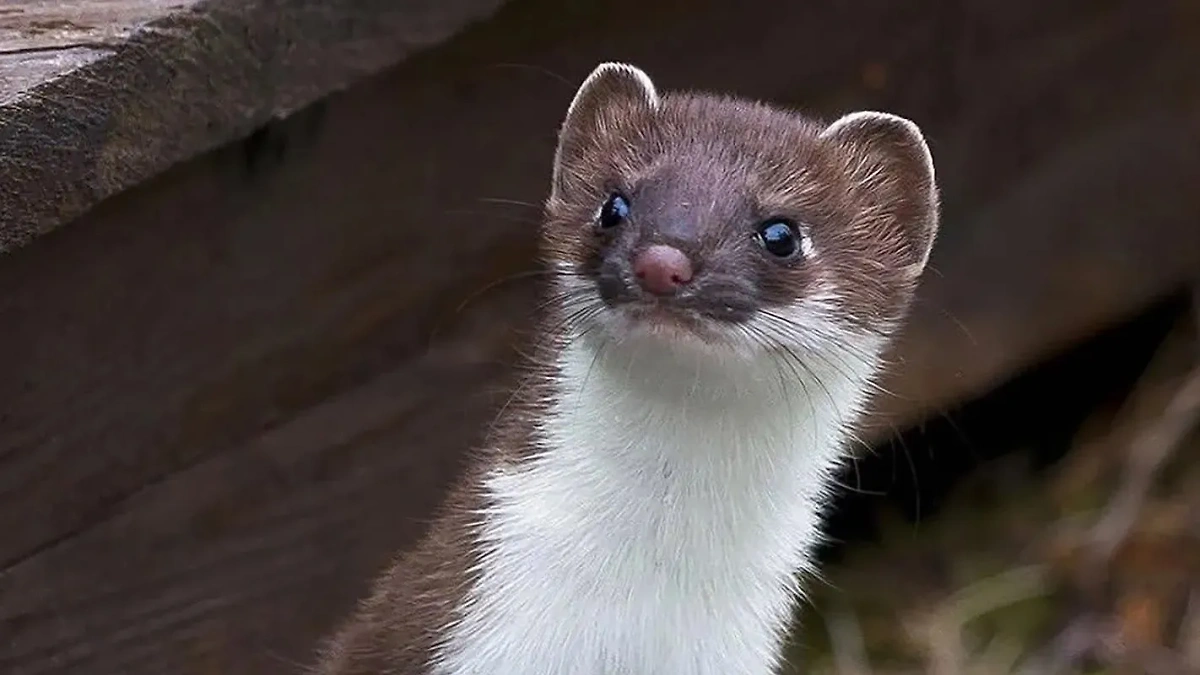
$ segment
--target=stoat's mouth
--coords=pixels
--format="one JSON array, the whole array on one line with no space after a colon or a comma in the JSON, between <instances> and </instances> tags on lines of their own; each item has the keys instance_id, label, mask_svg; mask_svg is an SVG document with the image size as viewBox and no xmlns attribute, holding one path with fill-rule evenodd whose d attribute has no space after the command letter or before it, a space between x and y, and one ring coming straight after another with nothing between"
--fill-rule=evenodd
<instances>
[{"instance_id":1,"label":"stoat's mouth","mask_svg":"<svg viewBox=\"0 0 1200 675\"><path fill-rule=\"evenodd\" d=\"M674 343L697 345L712 347L720 345L723 341L709 321L693 312L661 303L630 303L619 307L616 313L620 319L617 329L632 336L642 336Z\"/></svg>"}]
</instances>

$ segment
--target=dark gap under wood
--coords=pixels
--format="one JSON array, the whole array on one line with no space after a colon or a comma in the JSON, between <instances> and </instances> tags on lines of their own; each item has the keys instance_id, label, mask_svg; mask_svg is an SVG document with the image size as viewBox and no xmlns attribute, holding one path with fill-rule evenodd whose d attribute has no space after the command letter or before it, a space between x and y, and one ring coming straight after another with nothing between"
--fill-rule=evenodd
<instances>
[{"instance_id":1,"label":"dark gap under wood","mask_svg":"<svg viewBox=\"0 0 1200 675\"><path fill-rule=\"evenodd\" d=\"M936 518L947 495L966 477L1005 455L1021 454L1033 475L1054 466L1071 449L1071 440L1085 420L1099 410L1116 407L1123 401L1169 332L1189 310L1193 298L1188 289L1180 289L1161 298L1125 320L1019 372L993 390L927 418L864 452L842 475L843 488L831 513L828 529L832 540L822 552L826 563L836 563L844 549L876 540L880 512L900 513L918 531L923 520Z\"/></svg>"}]
</instances>

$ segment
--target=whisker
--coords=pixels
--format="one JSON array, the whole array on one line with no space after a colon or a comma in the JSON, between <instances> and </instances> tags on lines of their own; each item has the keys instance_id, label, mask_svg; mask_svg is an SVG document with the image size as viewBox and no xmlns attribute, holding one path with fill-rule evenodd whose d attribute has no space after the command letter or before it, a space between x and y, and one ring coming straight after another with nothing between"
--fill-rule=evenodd
<instances>
[{"instance_id":1,"label":"whisker","mask_svg":"<svg viewBox=\"0 0 1200 675\"><path fill-rule=\"evenodd\" d=\"M920 305L930 307L935 311L954 324L957 329L965 336L972 346L979 347L978 341L965 322L943 306L927 300L919 294L913 300L914 305Z\"/></svg>"},{"instance_id":2,"label":"whisker","mask_svg":"<svg viewBox=\"0 0 1200 675\"><path fill-rule=\"evenodd\" d=\"M569 80L561 75L544 67L528 64L501 62L497 62L484 67L490 69L504 69L525 70L547 76L564 85L570 90L574 90L579 84L573 83Z\"/></svg>"},{"instance_id":3,"label":"whisker","mask_svg":"<svg viewBox=\"0 0 1200 675\"><path fill-rule=\"evenodd\" d=\"M581 303L566 313L558 316L556 320L549 324L546 332L549 339L565 339L565 346L569 346L579 339L583 339L599 325L593 320L605 310L604 304L597 302L590 303Z\"/></svg>"},{"instance_id":4,"label":"whisker","mask_svg":"<svg viewBox=\"0 0 1200 675\"><path fill-rule=\"evenodd\" d=\"M819 386L830 404L838 412L837 408L838 404L824 381L795 350L791 345L802 341L797 328L789 321L771 311L764 311L763 316L767 319L766 323L781 334L774 341L774 349L790 367L797 380L811 379ZM835 372L844 377L849 375L839 368L831 367ZM812 349L805 352L811 351L814 356L820 354L819 350ZM800 369L808 378L801 376Z\"/></svg>"},{"instance_id":5,"label":"whisker","mask_svg":"<svg viewBox=\"0 0 1200 675\"><path fill-rule=\"evenodd\" d=\"M769 340L765 339L760 330L752 325L737 324L737 328L753 344L762 349L766 350L770 348ZM791 397L791 389L788 385L783 370L778 370L777 375L781 392L788 404L792 406ZM792 369L793 379L799 382L805 399L811 409L811 397L807 389L807 383Z\"/></svg>"},{"instance_id":6,"label":"whisker","mask_svg":"<svg viewBox=\"0 0 1200 675\"><path fill-rule=\"evenodd\" d=\"M482 219L491 220L495 220L507 223L528 225L534 227L540 224L540 219L521 215L494 210L489 210L458 208L452 209L444 209L441 213L446 216L465 216Z\"/></svg>"},{"instance_id":7,"label":"whisker","mask_svg":"<svg viewBox=\"0 0 1200 675\"><path fill-rule=\"evenodd\" d=\"M544 206L537 204L519 200L502 198L482 197L477 200L486 203L527 207L541 211Z\"/></svg>"},{"instance_id":8,"label":"whisker","mask_svg":"<svg viewBox=\"0 0 1200 675\"><path fill-rule=\"evenodd\" d=\"M603 352L609 341L602 338L594 351L593 356L585 373L580 389L581 392L586 392L589 380L595 366L600 359ZM582 404L583 396L579 396L576 401L576 408L573 410L572 415L577 415L579 411L578 406Z\"/></svg>"},{"instance_id":9,"label":"whisker","mask_svg":"<svg viewBox=\"0 0 1200 675\"><path fill-rule=\"evenodd\" d=\"M771 326L780 333L778 341L786 344L811 342L812 335L821 341L821 348L814 347L806 349L807 355L820 361L826 367L843 377L853 380L854 373L847 359L858 361L868 361L875 360L875 355L848 344L839 336L817 326L798 326L783 316L769 310L762 310L762 315ZM903 398L885 387L874 378L868 378L860 382L872 393L885 395L897 398ZM838 363L834 363L831 358L837 359Z\"/></svg>"},{"instance_id":10,"label":"whisker","mask_svg":"<svg viewBox=\"0 0 1200 675\"><path fill-rule=\"evenodd\" d=\"M882 491L865 489L861 485L861 476L856 458L849 458L853 466L857 485L849 485L835 475L831 475L830 479L833 484L842 489L854 494L877 497L884 497L888 494Z\"/></svg>"},{"instance_id":11,"label":"whisker","mask_svg":"<svg viewBox=\"0 0 1200 675\"><path fill-rule=\"evenodd\" d=\"M914 504L914 529L919 527L921 516L921 491L919 485L918 473L912 455L905 446L904 454L914 486L913 494Z\"/></svg>"},{"instance_id":12,"label":"whisker","mask_svg":"<svg viewBox=\"0 0 1200 675\"><path fill-rule=\"evenodd\" d=\"M542 269L530 269L504 276L489 282L466 297L456 308L455 313L461 313L465 307L489 291L494 289L506 283L542 276L557 274L554 271Z\"/></svg>"},{"instance_id":13,"label":"whisker","mask_svg":"<svg viewBox=\"0 0 1200 675\"><path fill-rule=\"evenodd\" d=\"M540 377L541 373L535 372L531 372L525 376L520 378L512 393L507 397L504 403L493 417L491 422L487 428L485 438L489 444L491 444L493 435L497 426L504 417L505 413L516 400L524 394L528 385L533 381Z\"/></svg>"}]
</instances>

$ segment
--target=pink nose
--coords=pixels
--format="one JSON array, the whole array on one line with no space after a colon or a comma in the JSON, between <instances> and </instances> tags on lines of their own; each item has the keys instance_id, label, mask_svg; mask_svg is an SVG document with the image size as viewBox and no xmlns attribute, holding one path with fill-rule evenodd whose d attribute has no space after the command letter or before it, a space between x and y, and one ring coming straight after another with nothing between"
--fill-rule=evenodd
<instances>
[{"instance_id":1,"label":"pink nose","mask_svg":"<svg viewBox=\"0 0 1200 675\"><path fill-rule=\"evenodd\" d=\"M692 263L683 252L671 246L658 244L650 246L637 255L633 263L633 270L644 290L657 295L669 295L675 293L679 287L690 282L693 275Z\"/></svg>"}]
</instances>

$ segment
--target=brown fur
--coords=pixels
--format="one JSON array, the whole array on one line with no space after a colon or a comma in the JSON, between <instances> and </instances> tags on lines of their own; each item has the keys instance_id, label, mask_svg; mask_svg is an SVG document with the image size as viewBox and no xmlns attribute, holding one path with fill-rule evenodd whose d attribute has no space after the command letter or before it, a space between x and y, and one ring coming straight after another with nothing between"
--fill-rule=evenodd
<instances>
[{"instance_id":1,"label":"brown fur","mask_svg":"<svg viewBox=\"0 0 1200 675\"><path fill-rule=\"evenodd\" d=\"M469 543L472 539L470 512L482 505L479 496L471 490L476 481L468 479L454 490L426 538L417 549L399 558L376 583L372 592L326 646L318 673L332 675L424 674L431 651L437 643L441 628L452 620L455 608L471 582L469 569L474 559Z\"/></svg>"},{"instance_id":2,"label":"brown fur","mask_svg":"<svg viewBox=\"0 0 1200 675\"><path fill-rule=\"evenodd\" d=\"M543 412L550 389L551 360L562 329L540 333L528 358L520 384L502 410L481 446L487 450L474 453L474 460L447 497L424 539L414 549L402 553L375 582L368 597L321 647L321 660L313 675L423 675L447 625L454 621L460 604L473 581L472 568L480 560L474 546L476 513L488 504L480 489L483 473L500 462L519 462L534 448L528 421ZM550 327L563 325L550 319L555 309L542 287L538 325Z\"/></svg>"},{"instance_id":3,"label":"brown fur","mask_svg":"<svg viewBox=\"0 0 1200 675\"><path fill-rule=\"evenodd\" d=\"M696 292L669 301L710 321L744 321L759 309L785 306L812 291L818 273L832 279L840 297L839 317L871 331L895 326L907 306L937 227L937 194L919 141L906 127L889 124L849 125L833 136L822 135L827 126L787 111L748 101L700 94L667 94L654 109L638 82L618 72L597 80L580 94L562 129L542 234L543 255L550 268L565 262L576 276L596 285L585 299L554 296L547 285L538 319L539 344L526 365L527 378L501 414L479 457L452 493L427 537L412 551L405 554L377 581L371 594L326 645L318 675L420 675L428 672L428 661L473 581L470 569L479 561L472 527L486 499L480 493L481 477L499 462L521 462L535 446L531 428L553 393L554 360L570 324L597 306L636 301L640 297L627 265L634 251L650 243L670 243L689 255L696 269ZM771 217L787 217L804 227L819 252L816 261L771 259L754 241L756 225ZM630 221L613 233L599 233L592 226L598 206L615 190L631 197Z\"/></svg>"}]
</instances>

